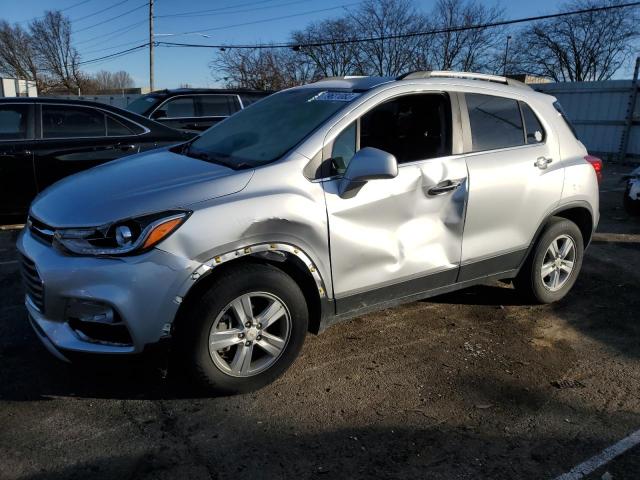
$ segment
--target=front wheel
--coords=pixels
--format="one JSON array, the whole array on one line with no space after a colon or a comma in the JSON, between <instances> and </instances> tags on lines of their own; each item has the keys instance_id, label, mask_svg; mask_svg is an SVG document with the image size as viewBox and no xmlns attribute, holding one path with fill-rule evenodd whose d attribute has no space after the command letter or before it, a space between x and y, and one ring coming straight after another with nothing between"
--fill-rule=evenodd
<instances>
[{"instance_id":1,"label":"front wheel","mask_svg":"<svg viewBox=\"0 0 640 480\"><path fill-rule=\"evenodd\" d=\"M562 299L570 290L573 286L581 268L584 250L582 233L576 224L564 218L554 217L545 228L535 246L514 282L516 288L529 299L539 303L551 303Z\"/></svg>"},{"instance_id":2,"label":"front wheel","mask_svg":"<svg viewBox=\"0 0 640 480\"><path fill-rule=\"evenodd\" d=\"M293 279L272 265L242 265L217 279L191 312L182 333L181 354L187 361L187 367L201 386L214 394L233 394L253 391L273 381L285 371L296 358L303 344L308 324L308 312L304 295Z\"/></svg>"}]
</instances>

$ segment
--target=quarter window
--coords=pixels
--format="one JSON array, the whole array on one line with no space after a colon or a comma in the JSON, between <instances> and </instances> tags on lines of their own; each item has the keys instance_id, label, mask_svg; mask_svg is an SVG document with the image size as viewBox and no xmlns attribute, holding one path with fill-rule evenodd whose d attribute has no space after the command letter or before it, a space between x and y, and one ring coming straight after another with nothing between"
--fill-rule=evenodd
<instances>
[{"instance_id":1,"label":"quarter window","mask_svg":"<svg viewBox=\"0 0 640 480\"><path fill-rule=\"evenodd\" d=\"M106 135L106 129L105 114L91 108L70 106L42 105L42 132L43 138L61 138L84 137L102 137Z\"/></svg>"},{"instance_id":2,"label":"quarter window","mask_svg":"<svg viewBox=\"0 0 640 480\"><path fill-rule=\"evenodd\" d=\"M0 105L0 139L3 140L26 139L27 133L28 105Z\"/></svg>"},{"instance_id":3,"label":"quarter window","mask_svg":"<svg viewBox=\"0 0 640 480\"><path fill-rule=\"evenodd\" d=\"M107 115L107 136L125 136L132 135L132 131L119 121Z\"/></svg>"},{"instance_id":4,"label":"quarter window","mask_svg":"<svg viewBox=\"0 0 640 480\"><path fill-rule=\"evenodd\" d=\"M525 102L520 102L520 108L521 106L525 127L527 144L543 143L545 139L545 132L538 118L530 107Z\"/></svg>"},{"instance_id":5,"label":"quarter window","mask_svg":"<svg viewBox=\"0 0 640 480\"><path fill-rule=\"evenodd\" d=\"M483 151L524 145L524 131L518 102L512 99L482 94L465 94L471 130L472 142L472 151Z\"/></svg>"},{"instance_id":6,"label":"quarter window","mask_svg":"<svg viewBox=\"0 0 640 480\"><path fill-rule=\"evenodd\" d=\"M195 117L194 97L177 97L169 101L164 105L160 108L167 112L166 116L169 118L190 117Z\"/></svg>"}]
</instances>

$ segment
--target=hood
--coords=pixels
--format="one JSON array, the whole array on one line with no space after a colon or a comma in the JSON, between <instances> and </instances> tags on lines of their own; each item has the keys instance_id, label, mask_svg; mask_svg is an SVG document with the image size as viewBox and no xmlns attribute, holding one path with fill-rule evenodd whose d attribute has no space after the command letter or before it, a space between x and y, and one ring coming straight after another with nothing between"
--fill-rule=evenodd
<instances>
[{"instance_id":1,"label":"hood","mask_svg":"<svg viewBox=\"0 0 640 480\"><path fill-rule=\"evenodd\" d=\"M55 227L77 227L96 226L122 219L144 214L179 208L186 208L191 204L238 192L247 186L254 170L236 171L226 167L163 150L159 150L114 161L68 177L49 187L35 198L29 213L48 225Z\"/></svg>"}]
</instances>

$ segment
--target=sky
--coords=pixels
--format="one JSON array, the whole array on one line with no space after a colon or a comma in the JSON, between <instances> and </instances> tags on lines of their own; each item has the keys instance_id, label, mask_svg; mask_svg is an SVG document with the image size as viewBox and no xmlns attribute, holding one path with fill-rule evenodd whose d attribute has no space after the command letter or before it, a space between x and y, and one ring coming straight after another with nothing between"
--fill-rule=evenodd
<instances>
[{"instance_id":1,"label":"sky","mask_svg":"<svg viewBox=\"0 0 640 480\"><path fill-rule=\"evenodd\" d=\"M338 16L357 5L357 0L193 0L182 2L167 0L155 0L154 6L156 42L162 40L188 43L239 44L286 42L292 30L303 28L310 22ZM25 27L30 19L43 15L45 10L59 9L71 19L74 43L84 61L101 57L148 42L149 34L147 0L0 0L0 18L12 23L21 22ZM222 85L209 68L215 49L155 47L155 88L176 88L183 84L195 87L213 87ZM148 48L124 56L89 64L82 68L89 73L104 70L126 70L131 74L137 87L149 86L149 61ZM556 12L558 2L551 0L506 0L496 3L504 8L506 18L517 18ZM416 7L427 12L432 8L436 0L414 0ZM217 10L206 14L186 16L192 11ZM174 14L187 14L182 16L171 16ZM199 33L177 34L195 31Z\"/></svg>"}]
</instances>

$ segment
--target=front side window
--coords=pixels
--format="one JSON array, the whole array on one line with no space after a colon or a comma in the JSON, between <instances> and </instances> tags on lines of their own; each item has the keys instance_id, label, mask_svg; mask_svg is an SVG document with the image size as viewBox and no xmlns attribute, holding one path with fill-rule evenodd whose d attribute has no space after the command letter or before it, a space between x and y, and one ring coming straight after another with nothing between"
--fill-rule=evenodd
<instances>
[{"instance_id":1,"label":"front side window","mask_svg":"<svg viewBox=\"0 0 640 480\"><path fill-rule=\"evenodd\" d=\"M25 139L27 136L28 105L0 105L0 140L14 140Z\"/></svg>"},{"instance_id":2,"label":"front side window","mask_svg":"<svg viewBox=\"0 0 640 480\"><path fill-rule=\"evenodd\" d=\"M105 115L101 112L91 108L61 105L42 105L42 138L102 137L106 135L106 128Z\"/></svg>"},{"instance_id":3,"label":"front side window","mask_svg":"<svg viewBox=\"0 0 640 480\"><path fill-rule=\"evenodd\" d=\"M377 106L358 119L360 130L358 138L356 121L340 133L334 141L332 149L332 175L344 173L349 162L358 148L373 147L395 155L399 164L450 155L452 151L450 103L448 97L442 94L411 94L387 101Z\"/></svg>"},{"instance_id":4,"label":"front side window","mask_svg":"<svg viewBox=\"0 0 640 480\"><path fill-rule=\"evenodd\" d=\"M226 117L239 110L239 104L237 96L233 95L203 95L199 97L200 103L201 115L207 117Z\"/></svg>"},{"instance_id":5,"label":"front side window","mask_svg":"<svg viewBox=\"0 0 640 480\"><path fill-rule=\"evenodd\" d=\"M471 131L473 152L519 146L524 144L524 132L518 102L512 99L482 94L465 94Z\"/></svg>"},{"instance_id":6,"label":"front side window","mask_svg":"<svg viewBox=\"0 0 640 480\"><path fill-rule=\"evenodd\" d=\"M166 112L166 118L196 117L195 112L194 98L189 96L184 96L182 97L177 97L169 101L160 108Z\"/></svg>"},{"instance_id":7,"label":"front side window","mask_svg":"<svg viewBox=\"0 0 640 480\"><path fill-rule=\"evenodd\" d=\"M315 88L301 88L281 92L268 97L249 108L236 113L205 132L193 142L185 153L206 160L227 165L234 169L250 168L266 164L279 159L341 109L345 108L360 94L348 92L336 92Z\"/></svg>"}]
</instances>

